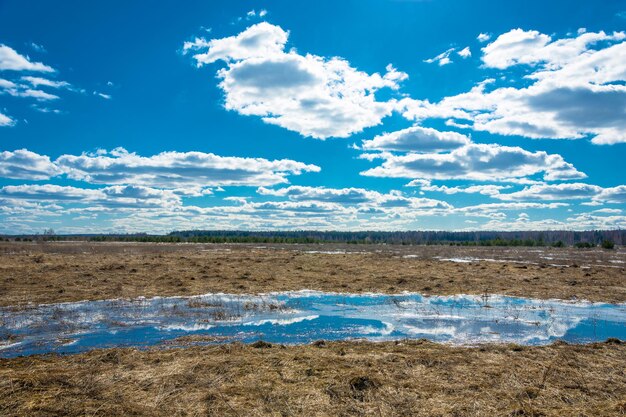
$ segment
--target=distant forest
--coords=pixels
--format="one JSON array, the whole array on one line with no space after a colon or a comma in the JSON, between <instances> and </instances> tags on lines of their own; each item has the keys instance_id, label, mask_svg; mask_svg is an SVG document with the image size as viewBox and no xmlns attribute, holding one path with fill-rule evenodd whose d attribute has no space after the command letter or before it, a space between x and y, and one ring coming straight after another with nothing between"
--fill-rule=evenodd
<instances>
[{"instance_id":1,"label":"distant forest","mask_svg":"<svg viewBox=\"0 0 626 417\"><path fill-rule=\"evenodd\" d=\"M590 247L601 246L607 248L626 244L626 230L562 231L516 231L510 232L488 231L459 232L439 231L404 231L392 232L370 231L349 232L335 231L250 231L204 230L175 231L166 235L136 234L94 234L68 235L56 234L51 230L46 230L43 234L14 236L0 236L3 240L26 241L60 241L64 240L93 241L165 242L218 243L325 243L372 244L429 245L496 246L564 246Z\"/></svg>"},{"instance_id":2,"label":"distant forest","mask_svg":"<svg viewBox=\"0 0 626 417\"><path fill-rule=\"evenodd\" d=\"M171 232L169 236L178 237L186 241L234 241L245 241L291 243L308 243L325 242L367 244L413 244L417 245L428 244L482 244L528 246L560 246L559 244L570 246L583 243L587 243L595 246L607 241L620 245L626 244L626 230L566 231L521 231L509 232L487 231L460 232L438 231L402 231L392 232L370 231L349 232L333 231L225 231L191 230Z\"/></svg>"}]
</instances>

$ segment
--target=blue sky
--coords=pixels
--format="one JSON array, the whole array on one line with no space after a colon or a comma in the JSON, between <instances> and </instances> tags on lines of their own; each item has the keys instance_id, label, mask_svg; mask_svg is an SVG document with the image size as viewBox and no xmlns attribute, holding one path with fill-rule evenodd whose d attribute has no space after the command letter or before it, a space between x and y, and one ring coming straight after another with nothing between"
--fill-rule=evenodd
<instances>
[{"instance_id":1,"label":"blue sky","mask_svg":"<svg viewBox=\"0 0 626 417\"><path fill-rule=\"evenodd\" d=\"M33 233L49 228L61 233L128 232L166 232L177 229L469 230L610 229L626 227L626 175L622 166L626 156L626 1L594 2L397 1L235 2L80 2L20 1L0 0L0 233Z\"/></svg>"}]
</instances>

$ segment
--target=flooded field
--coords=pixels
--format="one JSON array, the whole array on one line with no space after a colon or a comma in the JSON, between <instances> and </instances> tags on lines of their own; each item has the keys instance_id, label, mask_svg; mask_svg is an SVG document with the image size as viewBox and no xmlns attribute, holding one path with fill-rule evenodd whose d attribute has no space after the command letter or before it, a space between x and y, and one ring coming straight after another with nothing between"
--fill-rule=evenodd
<instances>
[{"instance_id":1,"label":"flooded field","mask_svg":"<svg viewBox=\"0 0 626 417\"><path fill-rule=\"evenodd\" d=\"M26 308L0 308L0 357L46 353L75 353L97 348L150 346L190 335L202 335L206 343L251 342L259 340L284 344L301 344L321 340L354 340L384 341L421 338L458 345L472 345L489 342L540 345L562 340L572 343L588 343L613 338L626 339L626 304L615 304L528 299L493 295L473 296L466 295L425 297L419 294L348 294L301 291L252 296L248 295L210 294L204 296L92 301L35 306Z\"/></svg>"},{"instance_id":2,"label":"flooded field","mask_svg":"<svg viewBox=\"0 0 626 417\"><path fill-rule=\"evenodd\" d=\"M565 416L613 416L626 414L626 278L624 249L521 248L367 245L269 245L34 243L2 242L0 252L0 415L120 415L233 415L284 415Z\"/></svg>"}]
</instances>

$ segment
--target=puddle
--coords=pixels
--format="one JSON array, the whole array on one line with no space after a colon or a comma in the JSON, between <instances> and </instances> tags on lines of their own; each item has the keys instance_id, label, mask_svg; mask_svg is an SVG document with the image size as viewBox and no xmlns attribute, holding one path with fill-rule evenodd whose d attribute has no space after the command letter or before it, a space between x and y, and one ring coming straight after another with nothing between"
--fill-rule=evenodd
<instances>
[{"instance_id":1,"label":"puddle","mask_svg":"<svg viewBox=\"0 0 626 417\"><path fill-rule=\"evenodd\" d=\"M190 336L203 336L214 343L235 341L252 342L261 339L274 343L297 344L323 339L330 340L363 339L378 341L410 338L426 338L434 341L460 345L494 342L511 342L529 345L549 344L558 338L574 344L605 340L610 337L626 339L626 304L611 304L530 299L500 296L424 296L412 293L394 295L325 293L306 290L253 296L217 294L188 297L90 301L33 306L22 308L0 307L0 358L52 352L75 353L96 348L136 346L141 347L162 344L172 344L174 339Z\"/></svg>"},{"instance_id":2,"label":"puddle","mask_svg":"<svg viewBox=\"0 0 626 417\"><path fill-rule=\"evenodd\" d=\"M341 250L331 251L312 250L308 250L303 252L303 253L312 254L321 254L336 255L357 254L362 254L362 252L348 251Z\"/></svg>"}]
</instances>

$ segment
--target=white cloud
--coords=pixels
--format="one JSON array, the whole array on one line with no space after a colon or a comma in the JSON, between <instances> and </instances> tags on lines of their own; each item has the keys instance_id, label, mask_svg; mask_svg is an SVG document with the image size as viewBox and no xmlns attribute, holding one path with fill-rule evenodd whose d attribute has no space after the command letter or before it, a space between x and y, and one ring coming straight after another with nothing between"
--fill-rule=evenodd
<instances>
[{"instance_id":1,"label":"white cloud","mask_svg":"<svg viewBox=\"0 0 626 417\"><path fill-rule=\"evenodd\" d=\"M457 54L463 58L468 58L472 56L469 46L468 46L457 52Z\"/></svg>"},{"instance_id":2,"label":"white cloud","mask_svg":"<svg viewBox=\"0 0 626 417\"><path fill-rule=\"evenodd\" d=\"M413 178L446 180L451 179L460 179L486 181L500 181L525 177L544 172L544 180L558 180L582 178L586 175L578 171L558 154L548 154L542 151L531 152L518 147L510 147L491 144L469 144L447 153L415 154L399 155L384 154L374 155L363 155L366 159L380 158L384 160L381 165L361 173L361 175L379 177Z\"/></svg>"},{"instance_id":3,"label":"white cloud","mask_svg":"<svg viewBox=\"0 0 626 417\"><path fill-rule=\"evenodd\" d=\"M320 167L287 159L273 160L258 158L224 157L209 153L195 152L165 152L147 157L128 152L121 147L109 152L100 150L93 154L84 153L80 155L63 155L52 162L48 156L42 155L24 149L0 152L0 177L16 179L43 180L66 174L69 178L95 184L149 186L169 189L179 195L196 196L205 195L211 192L205 188L223 185L265 186L286 183L288 175L299 175L305 172L320 172Z\"/></svg>"},{"instance_id":4,"label":"white cloud","mask_svg":"<svg viewBox=\"0 0 626 417\"><path fill-rule=\"evenodd\" d=\"M268 10L263 9L257 12L254 9L249 11L246 14L246 19L249 20L258 16L260 18L262 18L266 16L268 12L266 11Z\"/></svg>"},{"instance_id":5,"label":"white cloud","mask_svg":"<svg viewBox=\"0 0 626 417\"><path fill-rule=\"evenodd\" d=\"M44 46L42 45L40 45L34 42L30 42L28 45L34 50L41 53L45 53L47 52Z\"/></svg>"},{"instance_id":6,"label":"white cloud","mask_svg":"<svg viewBox=\"0 0 626 417\"><path fill-rule=\"evenodd\" d=\"M35 105L30 106L41 113L49 113L60 114L61 112L62 111L58 109L54 109L47 107L42 107Z\"/></svg>"},{"instance_id":7,"label":"white cloud","mask_svg":"<svg viewBox=\"0 0 626 417\"><path fill-rule=\"evenodd\" d=\"M180 205L180 197L170 191L138 186L114 186L97 189L88 189L69 186L62 186L49 184L39 185L31 185L5 186L0 189L0 197L15 200L40 201L54 202L68 204L83 204L92 207L97 206L113 208L133 207L156 208Z\"/></svg>"},{"instance_id":8,"label":"white cloud","mask_svg":"<svg viewBox=\"0 0 626 417\"><path fill-rule=\"evenodd\" d=\"M410 152L421 152L425 153L447 151L455 149L470 143L470 139L466 136L455 132L443 132L430 128L415 126L401 130L380 135L371 140L362 141L362 149L367 150L397 151Z\"/></svg>"},{"instance_id":9,"label":"white cloud","mask_svg":"<svg viewBox=\"0 0 626 417\"><path fill-rule=\"evenodd\" d=\"M614 187L608 188L604 188L600 193L595 199L598 200L610 203L626 203L626 185L621 185Z\"/></svg>"},{"instance_id":10,"label":"white cloud","mask_svg":"<svg viewBox=\"0 0 626 417\"><path fill-rule=\"evenodd\" d=\"M529 187L525 187L523 190L512 193L498 195L497 198L504 200L557 200L580 199L589 199L598 195L603 187L581 183L563 183L561 184L549 184L533 185Z\"/></svg>"},{"instance_id":11,"label":"white cloud","mask_svg":"<svg viewBox=\"0 0 626 417\"><path fill-rule=\"evenodd\" d=\"M197 50L206 50L206 52L196 54L193 56L197 63L198 67L221 60L229 62L238 61L254 58L260 58L274 56L279 56L284 54L284 48L288 38L289 34L280 27L264 22L249 27L238 35L220 39L215 39L208 41L203 38L197 38L192 42L185 42L183 46L183 51L186 52Z\"/></svg>"},{"instance_id":12,"label":"white cloud","mask_svg":"<svg viewBox=\"0 0 626 417\"><path fill-rule=\"evenodd\" d=\"M94 91L93 94L102 98L106 100L108 100L112 99L112 96L108 94L103 93Z\"/></svg>"},{"instance_id":13,"label":"white cloud","mask_svg":"<svg viewBox=\"0 0 626 417\"><path fill-rule=\"evenodd\" d=\"M66 90L83 94L84 90L76 88L66 81L59 81L39 76L26 75L22 76L16 75L11 80L0 78L0 95L7 94L14 97L33 99L41 103L55 101L60 99L59 94L60 90ZM47 107L43 107L37 104L31 104L31 108L44 113L61 113L60 110ZM15 122L10 123L5 120L0 120L0 126L14 125ZM47 89L55 89L55 95L45 90Z\"/></svg>"},{"instance_id":14,"label":"white cloud","mask_svg":"<svg viewBox=\"0 0 626 417\"><path fill-rule=\"evenodd\" d=\"M608 208L604 208L602 209L594 210L593 213L598 213L615 214L619 214L623 212L623 210L619 209Z\"/></svg>"},{"instance_id":15,"label":"white cloud","mask_svg":"<svg viewBox=\"0 0 626 417\"><path fill-rule=\"evenodd\" d=\"M427 187L431 185L431 181L430 180L422 179L414 179L404 186L409 187Z\"/></svg>"},{"instance_id":16,"label":"white cloud","mask_svg":"<svg viewBox=\"0 0 626 417\"><path fill-rule=\"evenodd\" d=\"M397 191L392 191L388 193L381 193L376 191L359 188L345 188L339 189L323 187L293 186L277 189L270 189L262 187L258 189L258 194L274 196L286 197L294 201L313 201L346 205L358 205L378 208L383 209L397 207L404 207L417 209L428 208L448 209L453 206L444 201L425 198L408 197Z\"/></svg>"},{"instance_id":17,"label":"white cloud","mask_svg":"<svg viewBox=\"0 0 626 417\"><path fill-rule=\"evenodd\" d=\"M141 156L121 148L108 152L99 152L98 154L62 155L55 162L70 178L96 184L128 184L167 188L179 188L191 186L210 187L231 185L229 186L263 186L286 183L288 175L298 175L304 172L320 172L319 167L287 159L279 160L270 160L258 158L224 157L210 153L194 152L164 152L148 157Z\"/></svg>"},{"instance_id":18,"label":"white cloud","mask_svg":"<svg viewBox=\"0 0 626 417\"><path fill-rule=\"evenodd\" d=\"M49 66L42 64L44 63L30 61L28 57L21 55L16 51L7 45L1 44L0 43L0 71L10 70L13 71L22 71L45 72L54 72L54 69Z\"/></svg>"},{"instance_id":19,"label":"white cloud","mask_svg":"<svg viewBox=\"0 0 626 417\"><path fill-rule=\"evenodd\" d=\"M596 214L588 213L583 213L567 218L567 222L579 230L601 230L622 229L626 228L626 216L615 215L613 216L600 216Z\"/></svg>"},{"instance_id":20,"label":"white cloud","mask_svg":"<svg viewBox=\"0 0 626 417\"><path fill-rule=\"evenodd\" d=\"M38 101L45 101L56 100L60 98L56 95L51 94L41 90L32 88L26 84L17 84L12 81L4 79L0 79L0 95L4 94L8 94L15 97L32 98L36 99Z\"/></svg>"},{"instance_id":21,"label":"white cloud","mask_svg":"<svg viewBox=\"0 0 626 417\"><path fill-rule=\"evenodd\" d=\"M481 131L505 135L519 135L533 138L576 139L591 135L593 144L611 144L626 141L626 85L626 42L618 42L626 36L621 32L608 35L603 32L582 34L576 37L552 41L550 36L533 31L524 31L517 29L503 35L483 49L485 65L500 68L523 64L531 67L533 72L527 75L525 83L531 82L530 86L487 89L497 81L492 79L484 80L468 92L446 98L435 104L423 100L403 99L404 117L418 121L430 117L450 119L449 124L459 125L456 120L470 121L462 125ZM591 49L596 43L599 48Z\"/></svg>"},{"instance_id":22,"label":"white cloud","mask_svg":"<svg viewBox=\"0 0 626 417\"><path fill-rule=\"evenodd\" d=\"M600 216L590 213L584 213L569 217L564 220L559 220L547 218L538 220L531 220L526 216L520 217L516 219L494 219L471 229L490 230L512 231L525 230L600 230L623 229L626 225L626 216Z\"/></svg>"},{"instance_id":23,"label":"white cloud","mask_svg":"<svg viewBox=\"0 0 626 417\"><path fill-rule=\"evenodd\" d=\"M27 97L36 99L38 101L46 101L55 100L59 99L59 96L45 92L41 90L26 89L15 94L20 97Z\"/></svg>"},{"instance_id":24,"label":"white cloud","mask_svg":"<svg viewBox=\"0 0 626 417\"><path fill-rule=\"evenodd\" d=\"M622 185L615 187L604 188L596 185L581 183L564 183L560 184L541 184L523 188L523 190L512 193L495 195L493 196L502 200L559 200L582 199L590 199L597 202L620 203L626 203L626 185Z\"/></svg>"},{"instance_id":25,"label":"white cloud","mask_svg":"<svg viewBox=\"0 0 626 417\"><path fill-rule=\"evenodd\" d=\"M450 58L450 54L454 52L456 48L451 48L432 58L424 60L425 63L436 63L440 66L448 65L449 64L453 62Z\"/></svg>"},{"instance_id":26,"label":"white cloud","mask_svg":"<svg viewBox=\"0 0 626 417\"><path fill-rule=\"evenodd\" d=\"M193 56L199 66L223 60L228 66L218 71L219 85L225 94L225 108L246 115L260 116L264 122L277 125L313 138L346 137L367 127L377 125L394 110L396 100L377 101L374 93L382 88L399 89L399 82L408 77L389 64L384 75L361 72L352 67L346 60L336 57L326 58L310 54L302 55L293 50L284 51L289 34L278 26L262 22L248 28L236 36L208 41L202 38L184 44L183 51L203 51Z\"/></svg>"},{"instance_id":27,"label":"white cloud","mask_svg":"<svg viewBox=\"0 0 626 417\"><path fill-rule=\"evenodd\" d=\"M17 84L9 80L3 79L0 78L0 89L7 90L13 90L17 88Z\"/></svg>"},{"instance_id":28,"label":"white cloud","mask_svg":"<svg viewBox=\"0 0 626 417\"><path fill-rule=\"evenodd\" d=\"M539 50L549 43L551 38L547 35L542 34L537 31L525 31L521 29L515 29L501 35L494 41L482 49L483 53L482 59L486 67L499 68L505 68L518 63L527 63L536 62L532 52Z\"/></svg>"},{"instance_id":29,"label":"white cloud","mask_svg":"<svg viewBox=\"0 0 626 417\"><path fill-rule=\"evenodd\" d=\"M476 185L465 187L451 187L444 185L440 186L436 186L428 184L420 187L424 191L437 192L441 192L447 194L455 194L459 193L488 195L490 196L499 195L501 190L508 189L512 186L491 185L493 184L485 185ZM413 184L414 187L417 184ZM408 183L410 184L414 182Z\"/></svg>"},{"instance_id":30,"label":"white cloud","mask_svg":"<svg viewBox=\"0 0 626 417\"><path fill-rule=\"evenodd\" d=\"M3 127L12 126L15 124L15 120L8 116L2 113L0 113L0 127Z\"/></svg>"},{"instance_id":31,"label":"white cloud","mask_svg":"<svg viewBox=\"0 0 626 417\"><path fill-rule=\"evenodd\" d=\"M38 180L46 180L61 173L61 170L51 162L49 157L32 152L24 149L13 151L8 151L0 152L0 177L15 179Z\"/></svg>"},{"instance_id":32,"label":"white cloud","mask_svg":"<svg viewBox=\"0 0 626 417\"><path fill-rule=\"evenodd\" d=\"M68 82L62 81L55 81L40 77L28 76L22 76L21 79L29 83L35 87L43 86L47 87L56 88L67 88L71 86Z\"/></svg>"},{"instance_id":33,"label":"white cloud","mask_svg":"<svg viewBox=\"0 0 626 417\"><path fill-rule=\"evenodd\" d=\"M485 42L491 39L491 35L486 33L481 33L477 36L477 40L482 43L483 42Z\"/></svg>"},{"instance_id":34,"label":"white cloud","mask_svg":"<svg viewBox=\"0 0 626 417\"><path fill-rule=\"evenodd\" d=\"M506 203L487 203L457 208L455 212L463 213L471 216L484 217L492 217L491 214L503 211L513 211L533 209L557 209L567 207L568 203L545 203L523 202L508 202ZM497 217L503 217L498 215Z\"/></svg>"},{"instance_id":35,"label":"white cloud","mask_svg":"<svg viewBox=\"0 0 626 417\"><path fill-rule=\"evenodd\" d=\"M493 42L484 47L482 60L487 67L504 69L514 65L523 64L529 65L542 64L551 69L561 68L575 59L579 58L581 54L589 50L589 46L601 42L622 40L626 38L625 32L615 32L611 34L607 34L603 31L596 33L591 32L587 33L584 32L573 38L566 38L553 41L551 37L534 30L526 31L519 29L515 29L501 35Z\"/></svg>"}]
</instances>

